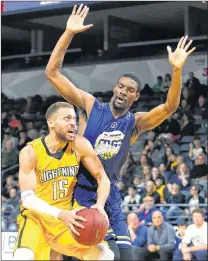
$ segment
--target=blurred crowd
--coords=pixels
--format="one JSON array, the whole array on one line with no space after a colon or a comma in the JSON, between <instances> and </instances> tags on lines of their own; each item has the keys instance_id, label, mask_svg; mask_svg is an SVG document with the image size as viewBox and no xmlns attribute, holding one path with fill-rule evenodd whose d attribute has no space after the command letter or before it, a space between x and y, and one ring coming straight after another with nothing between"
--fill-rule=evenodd
<instances>
[{"instance_id":1,"label":"blurred crowd","mask_svg":"<svg viewBox=\"0 0 208 261\"><path fill-rule=\"evenodd\" d=\"M207 138L208 118L208 104L206 100L207 92L207 86L202 85L191 71L188 81L184 83L179 109L157 128L141 135L140 139L130 150L126 161L121 170L117 185L121 194L123 211L127 218L132 241L137 248L137 258L147 256L152 258L152 253L161 252L152 245L164 244L163 240L157 244L152 240L150 244L153 251L144 248L146 252L141 253L139 248L147 245L147 234L154 235L153 230L158 222L164 223L164 229L175 232L171 225L178 227L179 238L182 238L187 227L187 221L191 221L193 213L203 216L201 220L206 220L207 209L204 205L199 209L200 204L206 204L208 200L207 182L208 166L207 158L208 148ZM57 96L45 97L38 96L16 99L11 99L2 94L2 116L1 120L2 126L2 170L2 231L17 231L16 218L19 212L20 194L18 183L18 152L30 141L44 135L48 132L44 114L47 108L53 103L63 99ZM132 112L139 111L147 111L164 101L171 83L171 77L168 73L165 77L158 76L156 85L150 86L146 83L142 91L140 100L131 108ZM113 92L103 93L99 92L94 94L100 101L108 102ZM161 260L170 260L168 251L161 253ZM169 249L173 250L177 248L175 243ZM179 252L176 256L188 254ZM150 95L152 103L148 102ZM185 242L189 242L188 235ZM181 233L180 226L184 228ZM140 238L145 239L141 242Z\"/></svg>"}]
</instances>

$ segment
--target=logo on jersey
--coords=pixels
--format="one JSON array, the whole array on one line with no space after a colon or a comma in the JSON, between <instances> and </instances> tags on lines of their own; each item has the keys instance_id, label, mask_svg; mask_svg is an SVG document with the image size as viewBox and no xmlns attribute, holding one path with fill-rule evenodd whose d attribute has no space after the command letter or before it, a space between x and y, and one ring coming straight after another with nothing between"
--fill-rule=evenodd
<instances>
[{"instance_id":1,"label":"logo on jersey","mask_svg":"<svg viewBox=\"0 0 208 261\"><path fill-rule=\"evenodd\" d=\"M108 132L104 132L97 137L95 144L95 151L97 155L99 155L102 159L107 160L111 158L116 155L119 151L122 145L124 137L125 137L123 133L122 132L117 130L117 131Z\"/></svg>"}]
</instances>

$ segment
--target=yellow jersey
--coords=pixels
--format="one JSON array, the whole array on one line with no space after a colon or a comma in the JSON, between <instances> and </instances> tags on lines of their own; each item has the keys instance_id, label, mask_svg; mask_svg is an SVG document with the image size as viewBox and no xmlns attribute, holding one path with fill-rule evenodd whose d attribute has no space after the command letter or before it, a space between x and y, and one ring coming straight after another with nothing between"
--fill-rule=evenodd
<instances>
[{"instance_id":1,"label":"yellow jersey","mask_svg":"<svg viewBox=\"0 0 208 261\"><path fill-rule=\"evenodd\" d=\"M77 160L76 154L73 148L73 143L69 142L62 151L54 154L51 154L48 149L45 142L45 137L36 139L29 143L33 148L37 156L37 160L35 172L36 174L36 187L35 194L40 198L45 201L49 204L63 210L67 210L72 209L72 202L73 190L76 184L77 180L77 175L79 167L79 164Z\"/></svg>"}]
</instances>

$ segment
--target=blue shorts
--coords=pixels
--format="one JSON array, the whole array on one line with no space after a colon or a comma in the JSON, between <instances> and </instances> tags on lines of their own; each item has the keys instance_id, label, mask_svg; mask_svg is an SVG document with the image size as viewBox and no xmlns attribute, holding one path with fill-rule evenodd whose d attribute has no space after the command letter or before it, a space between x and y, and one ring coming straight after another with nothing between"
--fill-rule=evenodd
<instances>
[{"instance_id":1,"label":"blue shorts","mask_svg":"<svg viewBox=\"0 0 208 261\"><path fill-rule=\"evenodd\" d=\"M126 224L122 211L122 207L121 205L122 203L120 195L120 192L116 186L112 184L110 194L106 202L105 209L106 212L109 218L109 220L110 226L106 236L105 241L107 241L113 238L115 239L117 244L119 248L132 248L131 240L130 237L127 224ZM88 189L83 186L77 185L74 192L74 199L82 206L88 207L89 208L96 203L97 194L95 190L93 189Z\"/></svg>"}]
</instances>

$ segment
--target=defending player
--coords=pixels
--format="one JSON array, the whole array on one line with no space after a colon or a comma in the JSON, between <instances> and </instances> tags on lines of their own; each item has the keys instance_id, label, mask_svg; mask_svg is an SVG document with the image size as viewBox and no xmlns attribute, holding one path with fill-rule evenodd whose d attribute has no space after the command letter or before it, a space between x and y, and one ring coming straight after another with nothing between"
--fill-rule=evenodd
<instances>
[{"instance_id":1,"label":"defending player","mask_svg":"<svg viewBox=\"0 0 208 261\"><path fill-rule=\"evenodd\" d=\"M77 181L77 175L80 163L81 161L98 182L98 194L96 206L104 215L106 213L103 209L110 190L110 183L101 163L94 151L90 143L84 137L76 136L77 127L76 124L76 115L72 105L65 102L58 102L50 106L46 113L46 117L49 129L49 135L45 137L34 140L21 150L19 158L20 169L19 170L19 183L21 191L21 201L22 199L21 213L18 217L19 230L14 255L14 260L50 260L50 250L51 248L60 253L73 256L83 260L113 260L114 256L113 252L104 244L100 244L94 247L85 247L77 243L73 237L72 233L79 235L74 226L85 228L78 222L86 220L76 214L79 209L73 209L72 204L72 196L75 185Z\"/></svg>"},{"instance_id":2,"label":"defending player","mask_svg":"<svg viewBox=\"0 0 208 261\"><path fill-rule=\"evenodd\" d=\"M133 102L139 99L141 86L138 77L130 73L125 74L120 77L114 88L114 94L109 104L99 103L97 99L91 95L77 88L65 77L61 73L61 67L67 49L74 35L88 29L94 25L82 25L88 13L89 7L81 5L77 11L75 6L67 22L66 30L61 37L53 51L45 72L48 79L60 94L67 100L82 110L79 123L79 133L83 135L90 141L102 162L106 172L111 180L111 191L105 207L107 213L109 217L111 228L106 239L116 255L114 259L118 260L119 258L115 242L110 240L115 232L121 259L126 260L133 260L132 247L127 226L124 220L121 209L121 200L119 191L116 186L117 176L126 158L130 144L134 143L142 132L156 127L175 112L179 104L182 84L182 68L187 58L195 49L188 50L192 42L191 40L186 46L187 36L180 39L175 52L172 52L170 47L168 46L169 61L173 68L172 83L165 103L158 106L149 112L139 112L135 114L130 113L129 110ZM95 203L96 196L96 183L84 166L81 165L78 178L78 182L75 189L75 198L79 204L88 207Z\"/></svg>"}]
</instances>

